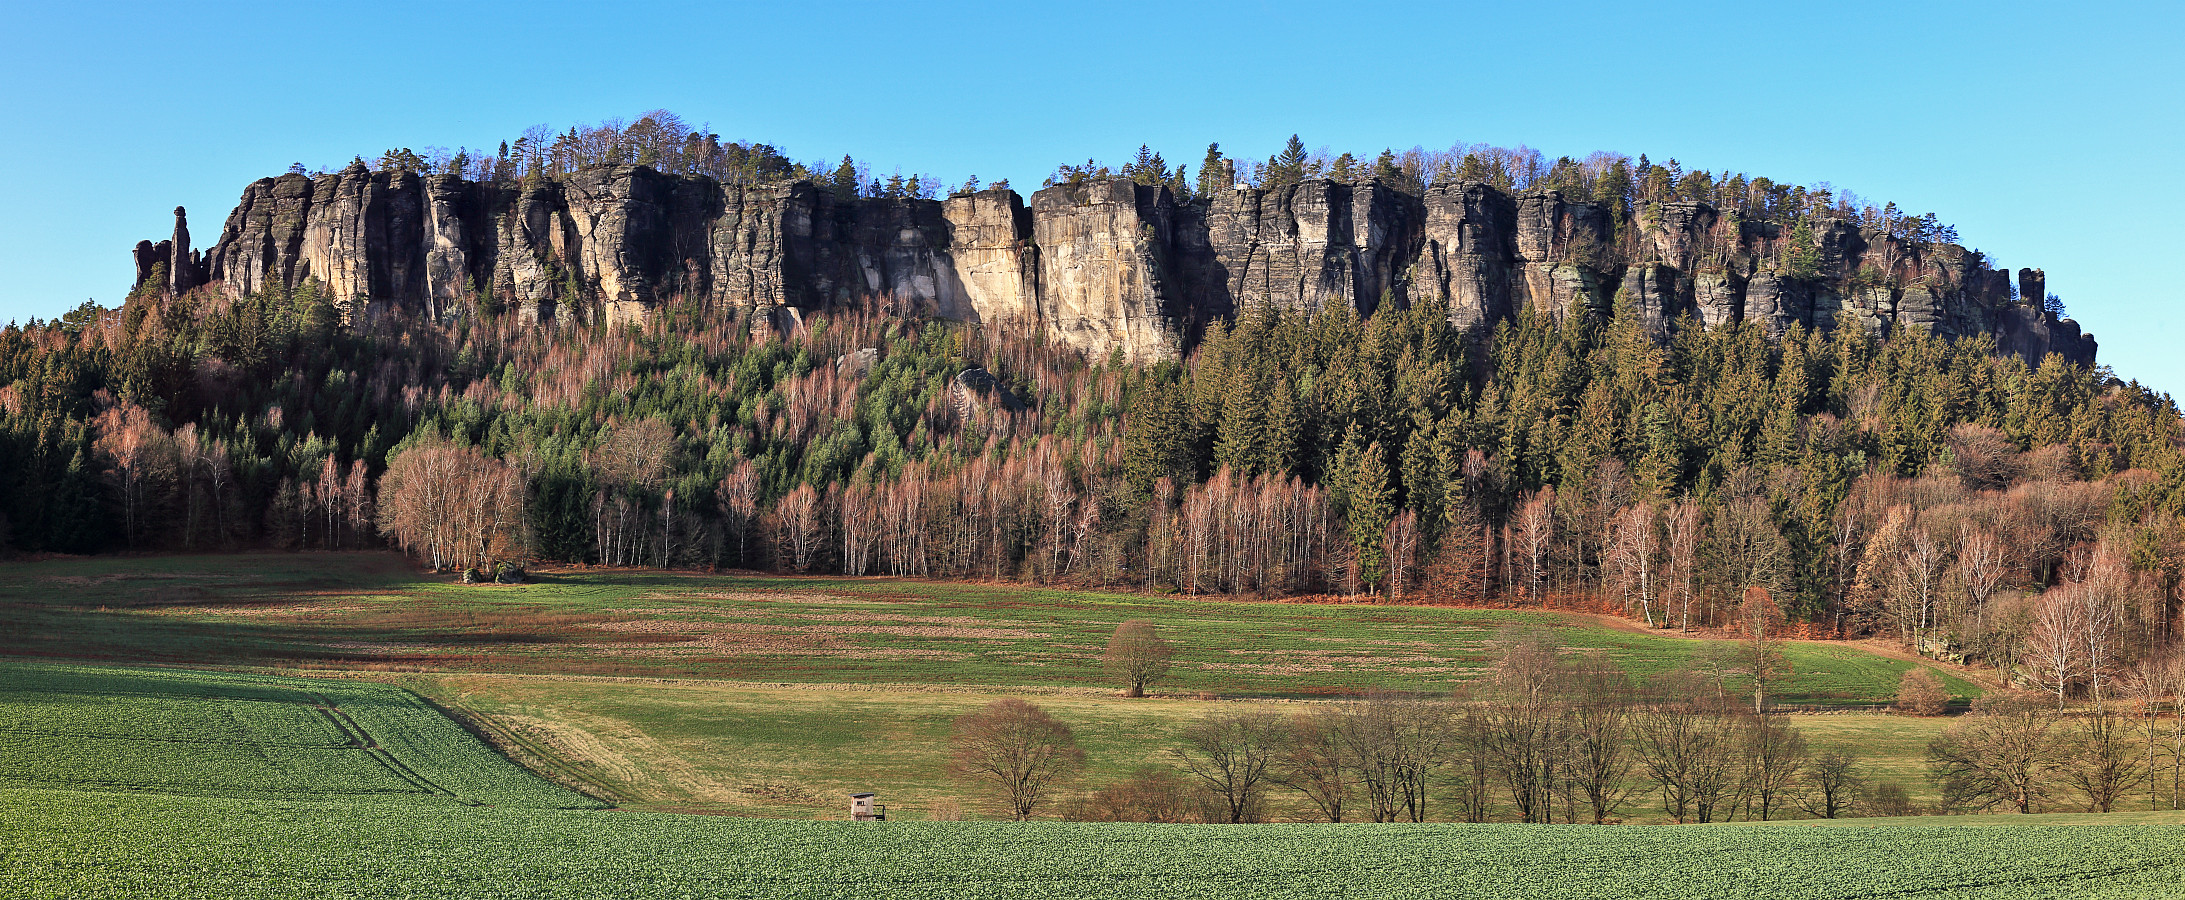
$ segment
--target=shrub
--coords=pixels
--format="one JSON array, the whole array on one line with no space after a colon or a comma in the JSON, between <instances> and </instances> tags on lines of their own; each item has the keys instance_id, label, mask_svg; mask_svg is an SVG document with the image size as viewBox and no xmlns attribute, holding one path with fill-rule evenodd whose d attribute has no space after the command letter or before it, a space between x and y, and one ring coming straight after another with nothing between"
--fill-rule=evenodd
<instances>
[{"instance_id":1,"label":"shrub","mask_svg":"<svg viewBox=\"0 0 2185 900\"><path fill-rule=\"evenodd\" d=\"M1064 817L1081 821L1164 823L1203 823L1211 820L1211 798L1170 769L1149 765L1138 770L1124 780L1103 788L1073 804Z\"/></svg>"},{"instance_id":2,"label":"shrub","mask_svg":"<svg viewBox=\"0 0 2185 900\"><path fill-rule=\"evenodd\" d=\"M1905 673L1900 682L1895 705L1898 710L1907 714L1919 716L1939 716L1945 711L1949 698L1940 678L1934 671L1925 667L1915 667Z\"/></svg>"}]
</instances>

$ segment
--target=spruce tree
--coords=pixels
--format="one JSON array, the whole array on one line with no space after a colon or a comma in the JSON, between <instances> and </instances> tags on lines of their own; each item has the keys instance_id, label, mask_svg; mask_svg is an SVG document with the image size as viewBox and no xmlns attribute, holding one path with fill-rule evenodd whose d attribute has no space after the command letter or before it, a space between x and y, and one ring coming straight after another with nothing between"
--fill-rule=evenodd
<instances>
[{"instance_id":1,"label":"spruce tree","mask_svg":"<svg viewBox=\"0 0 2185 900\"><path fill-rule=\"evenodd\" d=\"M1369 590L1377 592L1388 571L1388 563L1384 543L1385 529L1395 514L1394 494L1383 450L1377 442L1366 446L1356 456L1356 461L1348 478L1348 532L1356 553L1361 579L1367 583Z\"/></svg>"},{"instance_id":2,"label":"spruce tree","mask_svg":"<svg viewBox=\"0 0 2185 900\"><path fill-rule=\"evenodd\" d=\"M1210 143L1200 169L1197 182L1197 192L1200 196L1211 197L1230 188L1229 184L1218 183L1224 170L1222 154L1217 143Z\"/></svg>"}]
</instances>

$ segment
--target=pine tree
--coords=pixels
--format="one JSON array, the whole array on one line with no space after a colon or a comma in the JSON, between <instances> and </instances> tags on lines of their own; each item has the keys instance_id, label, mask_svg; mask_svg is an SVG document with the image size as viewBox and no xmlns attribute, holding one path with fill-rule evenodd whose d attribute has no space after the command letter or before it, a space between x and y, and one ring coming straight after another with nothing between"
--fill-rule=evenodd
<instances>
[{"instance_id":1,"label":"pine tree","mask_svg":"<svg viewBox=\"0 0 2185 900\"><path fill-rule=\"evenodd\" d=\"M1398 163L1396 156L1391 148L1385 148L1374 163L1373 178L1391 185L1396 185L1404 182L1404 174Z\"/></svg>"}]
</instances>

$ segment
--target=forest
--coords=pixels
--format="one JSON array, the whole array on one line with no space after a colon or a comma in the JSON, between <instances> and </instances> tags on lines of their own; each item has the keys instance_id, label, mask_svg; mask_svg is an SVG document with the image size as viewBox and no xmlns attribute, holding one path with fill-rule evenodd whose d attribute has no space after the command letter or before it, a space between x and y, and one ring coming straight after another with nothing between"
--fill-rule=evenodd
<instances>
[{"instance_id":1,"label":"forest","mask_svg":"<svg viewBox=\"0 0 2185 900\"><path fill-rule=\"evenodd\" d=\"M1746 588L1764 588L1799 626L1822 635L1889 635L1933 656L1982 661L2060 692L2081 691L2172 638L2181 582L2179 413L2168 396L2053 358L2033 367L1981 339L1794 330L1773 340L1759 326L1685 327L1657 340L1627 317L1525 315L1487 330L1457 330L1434 310L1255 312L1213 329L1184 361L1145 367L1086 357L1004 329L835 309L786 332L757 325L753 311L669 305L641 325L532 329L484 305L448 324L392 316L345 326L313 283L232 300L208 289L171 297L154 278L123 304L0 329L0 509L15 551L69 553L396 546L438 570L485 572L526 561L990 579L1225 595L1330 595L1379 601L1573 606L1681 629L1723 628Z\"/></svg>"}]
</instances>

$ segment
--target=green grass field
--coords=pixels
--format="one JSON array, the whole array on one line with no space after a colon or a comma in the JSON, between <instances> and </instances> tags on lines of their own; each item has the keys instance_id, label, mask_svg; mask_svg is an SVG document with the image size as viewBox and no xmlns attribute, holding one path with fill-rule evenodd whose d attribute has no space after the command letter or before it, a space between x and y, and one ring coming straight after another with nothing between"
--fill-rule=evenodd
<instances>
[{"instance_id":1,"label":"green grass field","mask_svg":"<svg viewBox=\"0 0 2185 900\"><path fill-rule=\"evenodd\" d=\"M887 579L745 577L596 570L545 573L537 585L480 587L416 578L387 554L274 555L47 561L14 565L0 592L0 612L25 626L0 637L0 654L354 670L616 675L802 683L1108 688L1097 657L1117 622L1153 620L1180 653L1162 692L1250 697L1330 697L1375 688L1444 691L1477 674L1501 641L1515 632L1544 632L1571 649L1601 649L1641 678L1689 664L1718 644L1539 611L1250 602ZM1802 703L1870 704L1891 697L1910 662L1841 643L1793 642L1785 647L1794 672L1782 699ZM1944 672L1955 696L1976 696L1979 686Z\"/></svg>"},{"instance_id":2,"label":"green grass field","mask_svg":"<svg viewBox=\"0 0 2185 900\"><path fill-rule=\"evenodd\" d=\"M2140 898L2185 896L2185 827L1971 827L1819 828L1357 825L1171 826L1046 823L813 823L628 812L488 809L349 799L312 802L12 790L0 790L0 895L31 898L606 898L764 897L1153 898L1676 898Z\"/></svg>"},{"instance_id":3,"label":"green grass field","mask_svg":"<svg viewBox=\"0 0 2185 900\"><path fill-rule=\"evenodd\" d=\"M1070 689L1014 690L888 686L776 685L746 683L456 674L402 677L399 682L492 729L502 743L624 806L804 818L840 817L847 793L876 790L897 814L921 819L939 803L979 812L975 797L945 776L952 720L1002 696L1028 697L1071 727L1089 759L1082 786L1099 786L1146 765L1174 765L1170 752L1187 724L1209 715L1252 709L1290 715L1314 701L1206 701L1183 698L1121 700L1104 690ZM1922 807L1940 801L1923 767L1922 751L1948 721L1855 712L1791 717L1816 750L1847 750L1860 755L1866 776L1905 787ZM1276 818L1306 818L1311 811L1300 796L1279 790L1273 795ZM1644 822L1666 818L1644 795L1627 804L1625 821Z\"/></svg>"}]
</instances>

